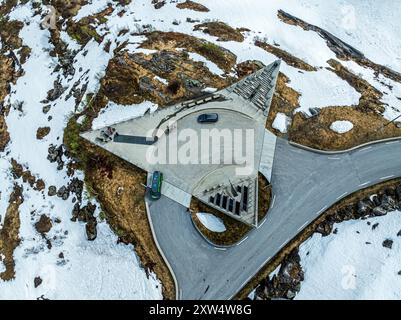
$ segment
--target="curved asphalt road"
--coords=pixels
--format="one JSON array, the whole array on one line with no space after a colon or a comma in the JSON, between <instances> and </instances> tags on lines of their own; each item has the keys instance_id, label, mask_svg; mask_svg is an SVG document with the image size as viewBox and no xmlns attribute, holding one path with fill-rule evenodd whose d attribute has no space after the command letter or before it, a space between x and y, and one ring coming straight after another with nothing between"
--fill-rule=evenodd
<instances>
[{"instance_id":1,"label":"curved asphalt road","mask_svg":"<svg viewBox=\"0 0 401 320\"><path fill-rule=\"evenodd\" d=\"M272 178L274 199L266 220L258 228L250 232L248 238L238 245L224 250L209 245L194 228L189 215L184 207L165 197L157 202L150 203L150 212L155 233L160 246L174 271L179 286L178 299L230 299L258 272L261 267L306 226L337 201L348 194L386 180L401 176L401 141L390 142L377 144L347 153L336 155L324 155L300 149L291 145L285 140L278 138L275 155Z\"/></svg>"}]
</instances>

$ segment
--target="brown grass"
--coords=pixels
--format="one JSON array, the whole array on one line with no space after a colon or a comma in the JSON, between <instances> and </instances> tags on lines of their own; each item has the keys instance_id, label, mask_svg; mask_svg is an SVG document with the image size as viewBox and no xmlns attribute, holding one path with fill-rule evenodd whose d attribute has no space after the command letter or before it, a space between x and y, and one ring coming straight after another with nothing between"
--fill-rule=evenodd
<instances>
[{"instance_id":1,"label":"brown grass","mask_svg":"<svg viewBox=\"0 0 401 320\"><path fill-rule=\"evenodd\" d=\"M196 2L190 0L186 0L185 2L177 4L176 7L180 9L188 9L200 12L209 12L210 10L206 7L203 5Z\"/></svg>"},{"instance_id":2,"label":"brown grass","mask_svg":"<svg viewBox=\"0 0 401 320\"><path fill-rule=\"evenodd\" d=\"M235 29L223 22L212 21L214 22L210 22L199 24L194 26L194 31L201 30L205 33L217 37L219 41L229 41L244 42L244 37L239 29Z\"/></svg>"},{"instance_id":3,"label":"brown grass","mask_svg":"<svg viewBox=\"0 0 401 320\"><path fill-rule=\"evenodd\" d=\"M190 208L193 221L202 234L208 239L212 242L217 245L227 246L232 245L236 243L242 239L252 228L249 226L236 220L225 214L203 203L199 200L193 197ZM226 227L226 231L221 233L213 232L208 229L201 223L196 214L200 212L205 212L210 213L221 219Z\"/></svg>"},{"instance_id":4,"label":"brown grass","mask_svg":"<svg viewBox=\"0 0 401 320\"><path fill-rule=\"evenodd\" d=\"M255 41L255 45L274 55L279 58L286 62L289 65L304 71L317 71L316 67L314 67L310 65L302 60L296 57L284 50L279 48L280 47L273 46L265 42L259 41Z\"/></svg>"},{"instance_id":5,"label":"brown grass","mask_svg":"<svg viewBox=\"0 0 401 320\"><path fill-rule=\"evenodd\" d=\"M295 249L312 236L318 225L334 214L338 211L350 205L355 205L358 201L376 193L378 194L382 193L387 188L394 188L401 184L401 177L390 181L384 182L356 192L350 195L331 207L302 231L294 238L271 260L265 265L262 268L235 297L235 299L245 299L253 289L280 265L285 258L287 256Z\"/></svg>"},{"instance_id":6,"label":"brown grass","mask_svg":"<svg viewBox=\"0 0 401 320\"><path fill-rule=\"evenodd\" d=\"M184 48L188 51L197 53L203 56L217 65L223 70L229 73L236 63L237 57L230 51L222 47L202 39L197 38L193 36L176 32L151 32L144 35L148 38L141 44L141 48L157 50L174 50L177 48Z\"/></svg>"},{"instance_id":7,"label":"brown grass","mask_svg":"<svg viewBox=\"0 0 401 320\"><path fill-rule=\"evenodd\" d=\"M260 222L266 215L267 214L270 207L270 204L272 192L271 186L267 179L260 173L259 172L258 179L258 221Z\"/></svg>"},{"instance_id":8,"label":"brown grass","mask_svg":"<svg viewBox=\"0 0 401 320\"><path fill-rule=\"evenodd\" d=\"M5 267L5 271L0 274L0 279L7 281L11 280L15 278L15 264L13 255L15 248L19 245L20 241L19 234L20 222L19 211L19 207L23 202L22 187L15 184L14 189L11 195L10 194L9 204L5 215L3 228L0 231L0 252L4 257L3 263Z\"/></svg>"}]
</instances>

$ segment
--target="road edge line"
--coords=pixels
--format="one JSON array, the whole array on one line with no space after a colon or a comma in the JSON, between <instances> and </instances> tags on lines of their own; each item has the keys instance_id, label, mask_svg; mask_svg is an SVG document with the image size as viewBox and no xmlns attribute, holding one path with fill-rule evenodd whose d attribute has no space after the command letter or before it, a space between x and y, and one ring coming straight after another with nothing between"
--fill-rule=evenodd
<instances>
[{"instance_id":1,"label":"road edge line","mask_svg":"<svg viewBox=\"0 0 401 320\"><path fill-rule=\"evenodd\" d=\"M176 296L176 300L181 300L182 296L182 290L180 291L178 283L178 281L172 267L171 266L163 251L160 246L155 233L152 220L150 213L150 208L148 203L145 198L144 200L149 224L151 229L152 235L155 242L156 246L160 253L170 272L173 278L175 285Z\"/></svg>"}]
</instances>

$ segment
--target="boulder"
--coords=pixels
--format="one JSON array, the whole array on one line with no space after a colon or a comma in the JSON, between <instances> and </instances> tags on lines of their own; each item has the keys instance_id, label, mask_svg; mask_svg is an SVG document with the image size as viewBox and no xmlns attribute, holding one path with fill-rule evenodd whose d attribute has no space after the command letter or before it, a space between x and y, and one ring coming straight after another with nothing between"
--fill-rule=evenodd
<instances>
[{"instance_id":1,"label":"boulder","mask_svg":"<svg viewBox=\"0 0 401 320\"><path fill-rule=\"evenodd\" d=\"M86 225L86 230L87 238L89 241L93 241L96 239L97 235L97 222L95 218L93 218L88 221Z\"/></svg>"},{"instance_id":2,"label":"boulder","mask_svg":"<svg viewBox=\"0 0 401 320\"><path fill-rule=\"evenodd\" d=\"M49 186L48 191L48 196L55 196L57 194L57 190L56 186Z\"/></svg>"},{"instance_id":3,"label":"boulder","mask_svg":"<svg viewBox=\"0 0 401 320\"><path fill-rule=\"evenodd\" d=\"M34 280L34 287L36 288L41 285L43 281L42 280L39 276L37 277L35 277Z\"/></svg>"},{"instance_id":4,"label":"boulder","mask_svg":"<svg viewBox=\"0 0 401 320\"><path fill-rule=\"evenodd\" d=\"M363 216L369 214L373 206L372 207L373 203L368 199L366 199L358 201L357 206L357 211L360 216Z\"/></svg>"},{"instance_id":5,"label":"boulder","mask_svg":"<svg viewBox=\"0 0 401 320\"><path fill-rule=\"evenodd\" d=\"M330 234L332 231L332 223L331 225L328 221L324 221L318 225L316 229L316 233L317 232L323 235L321 236L326 236Z\"/></svg>"},{"instance_id":6,"label":"boulder","mask_svg":"<svg viewBox=\"0 0 401 320\"><path fill-rule=\"evenodd\" d=\"M387 210L383 209L385 208L379 207L375 207L372 211L372 215L375 216L382 216L387 214Z\"/></svg>"},{"instance_id":7,"label":"boulder","mask_svg":"<svg viewBox=\"0 0 401 320\"><path fill-rule=\"evenodd\" d=\"M40 217L39 221L35 223L35 227L37 231L43 235L49 232L52 227L52 223L50 218L44 214L43 213Z\"/></svg>"},{"instance_id":8,"label":"boulder","mask_svg":"<svg viewBox=\"0 0 401 320\"><path fill-rule=\"evenodd\" d=\"M381 207L388 211L393 210L395 209L396 205L396 203L393 197L387 194L383 194L381 198Z\"/></svg>"},{"instance_id":9,"label":"boulder","mask_svg":"<svg viewBox=\"0 0 401 320\"><path fill-rule=\"evenodd\" d=\"M373 195L372 198L372 202L373 202L375 206L380 206L381 203L380 200L377 195Z\"/></svg>"},{"instance_id":10,"label":"boulder","mask_svg":"<svg viewBox=\"0 0 401 320\"><path fill-rule=\"evenodd\" d=\"M69 197L70 193L67 187L65 186L63 186L57 191L57 195L58 197L64 199L62 200L67 200Z\"/></svg>"},{"instance_id":11,"label":"boulder","mask_svg":"<svg viewBox=\"0 0 401 320\"><path fill-rule=\"evenodd\" d=\"M387 239L383 241L382 246L386 248L392 249L393 241L394 240L388 239Z\"/></svg>"}]
</instances>

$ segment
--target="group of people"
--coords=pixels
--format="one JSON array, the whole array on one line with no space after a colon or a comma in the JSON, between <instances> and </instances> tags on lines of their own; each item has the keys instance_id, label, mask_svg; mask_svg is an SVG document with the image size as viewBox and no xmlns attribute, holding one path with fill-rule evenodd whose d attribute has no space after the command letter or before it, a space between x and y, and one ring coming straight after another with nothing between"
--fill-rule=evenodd
<instances>
[{"instance_id":1,"label":"group of people","mask_svg":"<svg viewBox=\"0 0 401 320\"><path fill-rule=\"evenodd\" d=\"M107 127L107 128L101 131L100 136L95 140L101 141L99 142L105 143L113 141L114 137L119 134L117 133L115 128L111 127Z\"/></svg>"}]
</instances>

